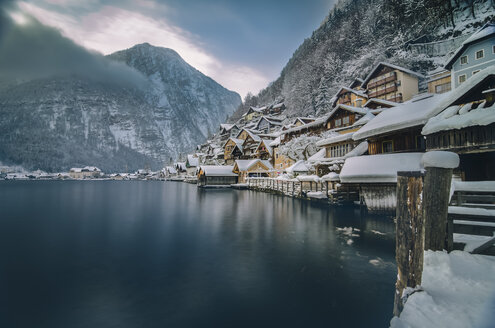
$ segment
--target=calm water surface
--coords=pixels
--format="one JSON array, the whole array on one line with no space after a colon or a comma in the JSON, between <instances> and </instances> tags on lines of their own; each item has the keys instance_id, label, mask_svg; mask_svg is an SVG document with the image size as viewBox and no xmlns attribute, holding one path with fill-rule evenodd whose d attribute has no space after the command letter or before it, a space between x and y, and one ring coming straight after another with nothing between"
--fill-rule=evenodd
<instances>
[{"instance_id":1,"label":"calm water surface","mask_svg":"<svg viewBox=\"0 0 495 328\"><path fill-rule=\"evenodd\" d=\"M334 209L284 197L249 191L217 190L200 191L193 185L171 182L99 181L1 181L0 186L0 327L324 327L386 327L391 317L396 271L394 256L394 225L390 218L379 217L363 218L354 210ZM351 232L344 227L353 227L361 230Z\"/></svg>"}]
</instances>

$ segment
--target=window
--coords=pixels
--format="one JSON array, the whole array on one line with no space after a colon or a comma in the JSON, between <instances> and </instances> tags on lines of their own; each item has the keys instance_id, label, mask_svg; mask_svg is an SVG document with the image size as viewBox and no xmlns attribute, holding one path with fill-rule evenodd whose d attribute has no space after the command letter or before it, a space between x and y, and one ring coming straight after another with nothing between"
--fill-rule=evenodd
<instances>
[{"instance_id":1,"label":"window","mask_svg":"<svg viewBox=\"0 0 495 328\"><path fill-rule=\"evenodd\" d=\"M436 85L435 88L435 93L443 93L451 90L451 84L449 83L443 83L445 84Z\"/></svg>"},{"instance_id":2,"label":"window","mask_svg":"<svg viewBox=\"0 0 495 328\"><path fill-rule=\"evenodd\" d=\"M393 152L393 141L389 140L387 141L383 141L382 144L382 153L389 153Z\"/></svg>"},{"instance_id":3,"label":"window","mask_svg":"<svg viewBox=\"0 0 495 328\"><path fill-rule=\"evenodd\" d=\"M460 59L460 64L463 65L468 63L468 57L466 56L462 56Z\"/></svg>"},{"instance_id":4,"label":"window","mask_svg":"<svg viewBox=\"0 0 495 328\"><path fill-rule=\"evenodd\" d=\"M342 123L341 119L336 119L335 122L335 126L341 126L342 124Z\"/></svg>"},{"instance_id":5,"label":"window","mask_svg":"<svg viewBox=\"0 0 495 328\"><path fill-rule=\"evenodd\" d=\"M495 55L495 44L492 48L492 53L494 53Z\"/></svg>"},{"instance_id":6,"label":"window","mask_svg":"<svg viewBox=\"0 0 495 328\"><path fill-rule=\"evenodd\" d=\"M458 82L461 83L465 82L466 80L466 75L464 74L459 76L458 77Z\"/></svg>"},{"instance_id":7,"label":"window","mask_svg":"<svg viewBox=\"0 0 495 328\"><path fill-rule=\"evenodd\" d=\"M475 70L477 71L473 71L472 74L473 75L474 75L479 72L481 71L479 70Z\"/></svg>"},{"instance_id":8,"label":"window","mask_svg":"<svg viewBox=\"0 0 495 328\"><path fill-rule=\"evenodd\" d=\"M425 142L425 138L421 135L417 135L419 136L416 136L416 149L422 150L426 148Z\"/></svg>"},{"instance_id":9,"label":"window","mask_svg":"<svg viewBox=\"0 0 495 328\"><path fill-rule=\"evenodd\" d=\"M344 125L349 124L349 120L350 122L349 117L350 116L346 116L345 118L344 116L342 120Z\"/></svg>"},{"instance_id":10,"label":"window","mask_svg":"<svg viewBox=\"0 0 495 328\"><path fill-rule=\"evenodd\" d=\"M477 51L475 55L475 59L482 59L484 56L484 51L483 49L478 51Z\"/></svg>"}]
</instances>

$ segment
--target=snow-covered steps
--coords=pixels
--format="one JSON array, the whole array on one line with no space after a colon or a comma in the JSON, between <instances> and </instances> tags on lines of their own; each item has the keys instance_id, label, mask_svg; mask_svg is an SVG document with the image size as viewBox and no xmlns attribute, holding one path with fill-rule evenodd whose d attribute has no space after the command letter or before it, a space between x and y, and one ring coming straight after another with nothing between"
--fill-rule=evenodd
<instances>
[{"instance_id":1,"label":"snow-covered steps","mask_svg":"<svg viewBox=\"0 0 495 328\"><path fill-rule=\"evenodd\" d=\"M495 181L464 182L460 181L456 181L452 183L453 189L453 193L448 211L450 226L453 233L454 248L476 253L495 255Z\"/></svg>"}]
</instances>

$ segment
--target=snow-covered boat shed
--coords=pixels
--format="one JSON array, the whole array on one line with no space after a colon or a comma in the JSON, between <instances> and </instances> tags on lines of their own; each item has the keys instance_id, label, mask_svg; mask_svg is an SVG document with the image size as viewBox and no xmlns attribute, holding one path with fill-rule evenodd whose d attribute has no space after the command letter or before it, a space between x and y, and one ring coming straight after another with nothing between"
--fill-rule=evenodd
<instances>
[{"instance_id":1,"label":"snow-covered boat shed","mask_svg":"<svg viewBox=\"0 0 495 328\"><path fill-rule=\"evenodd\" d=\"M201 165L198 170L198 187L203 187L230 186L232 184L236 184L238 179L237 174L233 173L233 166L225 166L205 165Z\"/></svg>"}]
</instances>

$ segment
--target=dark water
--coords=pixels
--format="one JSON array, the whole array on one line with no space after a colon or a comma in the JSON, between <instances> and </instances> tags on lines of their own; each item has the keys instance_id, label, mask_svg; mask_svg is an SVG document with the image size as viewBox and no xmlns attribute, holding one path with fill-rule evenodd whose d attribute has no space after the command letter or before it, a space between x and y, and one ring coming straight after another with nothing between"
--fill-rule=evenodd
<instances>
[{"instance_id":1,"label":"dark water","mask_svg":"<svg viewBox=\"0 0 495 328\"><path fill-rule=\"evenodd\" d=\"M0 327L324 327L387 327L392 313L395 276L393 222L387 218L361 218L358 212L347 209L334 209L284 197L248 191L202 191L191 185L176 182L74 181L0 182ZM336 229L351 226L361 230L353 238Z\"/></svg>"}]
</instances>

